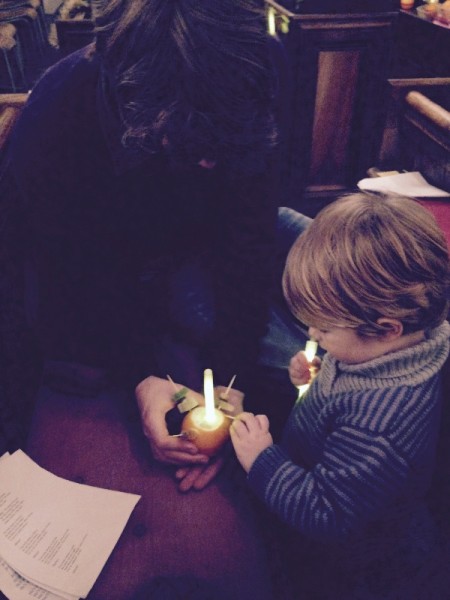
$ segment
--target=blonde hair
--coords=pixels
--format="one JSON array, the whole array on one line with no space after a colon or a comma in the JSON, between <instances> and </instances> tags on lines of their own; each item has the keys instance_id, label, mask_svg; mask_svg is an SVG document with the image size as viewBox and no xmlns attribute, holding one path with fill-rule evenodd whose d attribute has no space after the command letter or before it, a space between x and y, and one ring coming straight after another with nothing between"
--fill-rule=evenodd
<instances>
[{"instance_id":1,"label":"blonde hair","mask_svg":"<svg viewBox=\"0 0 450 600\"><path fill-rule=\"evenodd\" d=\"M448 315L449 267L449 255L446 241L432 214L416 201L405 197L358 193L341 198L323 209L305 232L295 242L288 256L283 278L284 294L293 314L305 324L321 328L333 326L351 327L364 336L376 336L384 332L383 325L376 322L382 317L395 318L402 322L405 334L438 326Z\"/></svg>"}]
</instances>

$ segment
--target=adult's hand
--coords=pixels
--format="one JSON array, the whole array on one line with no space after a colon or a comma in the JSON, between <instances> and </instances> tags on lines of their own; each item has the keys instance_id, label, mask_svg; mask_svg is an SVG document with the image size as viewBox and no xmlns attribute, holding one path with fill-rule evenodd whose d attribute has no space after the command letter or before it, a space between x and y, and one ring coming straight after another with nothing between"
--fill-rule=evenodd
<instances>
[{"instance_id":1,"label":"adult's hand","mask_svg":"<svg viewBox=\"0 0 450 600\"><path fill-rule=\"evenodd\" d=\"M226 460L230 455L230 446L227 446L227 450L223 450L215 457L211 458L209 463L205 465L197 465L182 467L176 470L175 476L179 483L179 490L183 492L187 492L191 490L199 491L205 488L218 474L221 470Z\"/></svg>"},{"instance_id":2,"label":"adult's hand","mask_svg":"<svg viewBox=\"0 0 450 600\"><path fill-rule=\"evenodd\" d=\"M135 391L136 397L140 411L143 431L149 442L154 458L162 463L181 465L204 465L209 462L209 457L200 453L193 443L180 437L171 436L168 431L165 419L165 415L174 405L172 398L174 393L173 386L169 381L151 375L138 384ZM203 402L203 396L190 390L188 394Z\"/></svg>"}]
</instances>

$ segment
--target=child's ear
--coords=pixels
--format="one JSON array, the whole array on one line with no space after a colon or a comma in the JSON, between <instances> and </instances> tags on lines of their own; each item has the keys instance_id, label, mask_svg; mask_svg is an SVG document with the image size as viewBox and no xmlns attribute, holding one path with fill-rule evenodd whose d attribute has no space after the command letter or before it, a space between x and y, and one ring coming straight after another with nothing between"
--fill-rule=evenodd
<instances>
[{"instance_id":1,"label":"child's ear","mask_svg":"<svg viewBox=\"0 0 450 600\"><path fill-rule=\"evenodd\" d=\"M392 318L382 317L377 320L377 324L381 326L384 331L379 335L386 341L391 341L398 338L402 336L403 332L403 324L399 320Z\"/></svg>"}]
</instances>

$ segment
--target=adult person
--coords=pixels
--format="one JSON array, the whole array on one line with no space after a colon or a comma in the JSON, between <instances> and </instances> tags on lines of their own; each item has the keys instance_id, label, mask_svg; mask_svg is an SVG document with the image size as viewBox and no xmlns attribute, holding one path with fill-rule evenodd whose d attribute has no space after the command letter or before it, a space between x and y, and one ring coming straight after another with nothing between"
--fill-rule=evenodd
<instances>
[{"instance_id":1,"label":"adult person","mask_svg":"<svg viewBox=\"0 0 450 600\"><path fill-rule=\"evenodd\" d=\"M3 229L13 231L4 241L13 240L3 254L10 264L26 263L27 310L45 362L45 381L51 386L81 395L93 393L104 385L133 386L150 375L156 376L139 396L145 432L153 432L152 447L158 460L186 464L205 462L188 441L169 438L163 419L168 389L158 392L166 375L198 390L204 365L213 368L216 382L226 385L237 372L240 391L248 393L256 376L260 341L265 331L273 292L279 176L276 117L280 83L278 51L267 37L262 0L173 0L111 0L99 18L96 43L73 54L52 67L35 86L21 116L2 166ZM211 302L197 301L196 279L206 280ZM188 468L186 488L202 473ZM22 295L20 277L7 293ZM197 486L201 487L217 472L217 464Z\"/></svg>"}]
</instances>

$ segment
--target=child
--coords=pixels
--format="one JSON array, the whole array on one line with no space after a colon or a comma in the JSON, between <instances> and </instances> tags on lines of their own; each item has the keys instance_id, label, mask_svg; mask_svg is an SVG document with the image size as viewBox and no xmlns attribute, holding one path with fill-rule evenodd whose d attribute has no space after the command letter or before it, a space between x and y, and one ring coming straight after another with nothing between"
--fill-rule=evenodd
<instances>
[{"instance_id":1,"label":"child","mask_svg":"<svg viewBox=\"0 0 450 600\"><path fill-rule=\"evenodd\" d=\"M284 294L294 315L309 326L309 333L326 353L308 391L293 408L280 444L273 444L266 416L244 413L231 426L231 437L238 459L248 475L249 485L274 513L306 539L317 540L305 555L310 562L307 570L314 580L308 595L306 582L300 598L391 599L442 598L409 586L415 571L431 553L431 531L423 500L432 476L440 414L439 373L449 352L450 324L445 320L448 314L449 260L446 241L430 213L413 199L355 193L328 205L298 239L289 253L283 278ZM290 378L295 385L309 383L311 370L302 351L290 361ZM326 562L331 570L319 578L311 566L317 548L321 549L317 565L325 571ZM336 584L330 595L319 593L321 584L329 591Z\"/></svg>"}]
</instances>

